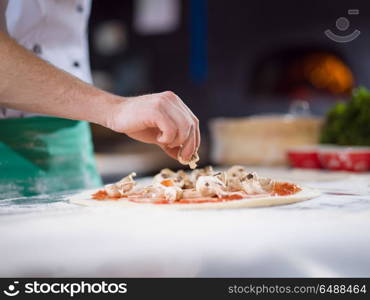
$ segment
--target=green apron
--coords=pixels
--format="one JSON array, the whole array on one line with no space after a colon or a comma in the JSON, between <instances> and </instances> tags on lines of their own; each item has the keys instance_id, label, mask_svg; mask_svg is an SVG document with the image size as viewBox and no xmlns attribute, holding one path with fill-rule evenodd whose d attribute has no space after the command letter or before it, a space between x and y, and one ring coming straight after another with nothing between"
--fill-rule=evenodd
<instances>
[{"instance_id":1,"label":"green apron","mask_svg":"<svg viewBox=\"0 0 370 300\"><path fill-rule=\"evenodd\" d=\"M0 199L22 196L27 196L69 190L95 187L101 185L101 180L97 172L93 153L93 149L89 124L84 122L51 117L31 117L16 119L0 119Z\"/></svg>"}]
</instances>

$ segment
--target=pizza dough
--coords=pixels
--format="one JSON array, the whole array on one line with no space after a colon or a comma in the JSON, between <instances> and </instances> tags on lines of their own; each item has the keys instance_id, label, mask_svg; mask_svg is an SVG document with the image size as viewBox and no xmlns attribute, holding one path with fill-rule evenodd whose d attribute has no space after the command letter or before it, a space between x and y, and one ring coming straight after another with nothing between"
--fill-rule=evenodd
<instances>
[{"instance_id":1,"label":"pizza dough","mask_svg":"<svg viewBox=\"0 0 370 300\"><path fill-rule=\"evenodd\" d=\"M143 203L131 202L126 199L118 200L96 200L92 199L92 194L98 191L96 190L89 190L69 197L69 201L72 203L85 206L94 206L117 207L129 208L132 207L145 207L165 209L174 209L183 210L190 209L194 210L203 209L222 209L245 208L261 207L283 205L309 200L319 196L321 194L318 190L307 187L302 187L301 185L302 190L296 194L285 196L266 196L254 197L246 199L218 202L182 204L163 204Z\"/></svg>"},{"instance_id":2,"label":"pizza dough","mask_svg":"<svg viewBox=\"0 0 370 300\"><path fill-rule=\"evenodd\" d=\"M183 170L173 171L167 168L162 170L152 178L152 183L144 186L134 180L136 174L132 173L117 182L107 185L96 191L88 191L70 198L70 202L78 204L92 206L107 206L144 207L170 209L210 209L233 208L269 206L287 204L314 198L320 194L318 191L286 181L277 181L271 178L258 176L257 173L248 171L243 166L235 165L224 171L214 171L211 166L187 172Z\"/></svg>"}]
</instances>

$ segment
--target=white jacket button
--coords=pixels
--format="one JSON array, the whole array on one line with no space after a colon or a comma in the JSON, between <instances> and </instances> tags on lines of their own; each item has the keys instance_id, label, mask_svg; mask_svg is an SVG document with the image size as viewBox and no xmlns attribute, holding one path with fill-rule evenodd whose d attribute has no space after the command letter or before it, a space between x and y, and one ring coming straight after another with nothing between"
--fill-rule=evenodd
<instances>
[{"instance_id":1,"label":"white jacket button","mask_svg":"<svg viewBox=\"0 0 370 300\"><path fill-rule=\"evenodd\" d=\"M82 5L80 4L79 3L76 7L77 12L82 13L83 11L84 10Z\"/></svg>"},{"instance_id":2,"label":"white jacket button","mask_svg":"<svg viewBox=\"0 0 370 300\"><path fill-rule=\"evenodd\" d=\"M39 44L35 44L32 49L32 50L35 54L40 55L42 53L42 49L40 45Z\"/></svg>"}]
</instances>

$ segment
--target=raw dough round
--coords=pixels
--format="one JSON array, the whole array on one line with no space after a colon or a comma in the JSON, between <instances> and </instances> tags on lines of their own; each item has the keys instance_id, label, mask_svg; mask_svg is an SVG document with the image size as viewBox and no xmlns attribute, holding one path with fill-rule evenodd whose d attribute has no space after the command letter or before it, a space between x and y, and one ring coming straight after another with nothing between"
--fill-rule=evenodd
<instances>
[{"instance_id":1,"label":"raw dough round","mask_svg":"<svg viewBox=\"0 0 370 300\"><path fill-rule=\"evenodd\" d=\"M69 201L75 204L87 206L126 207L151 207L167 209L222 209L245 208L259 207L283 205L289 204L312 199L322 194L318 190L306 187L301 187L303 190L293 195L285 196L272 196L268 197L264 196L245 199L210 203L188 204L161 204L139 203L128 201L124 199L120 200L95 200L90 196L97 191L95 190L86 191L69 197Z\"/></svg>"}]
</instances>

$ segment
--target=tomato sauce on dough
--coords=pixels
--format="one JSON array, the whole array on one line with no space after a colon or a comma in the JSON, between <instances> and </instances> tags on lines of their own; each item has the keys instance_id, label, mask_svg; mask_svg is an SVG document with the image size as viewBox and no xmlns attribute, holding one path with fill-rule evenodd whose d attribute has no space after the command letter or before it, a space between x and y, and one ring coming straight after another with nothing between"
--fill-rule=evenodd
<instances>
[{"instance_id":1,"label":"tomato sauce on dough","mask_svg":"<svg viewBox=\"0 0 370 300\"><path fill-rule=\"evenodd\" d=\"M275 195L282 196L291 195L301 191L301 188L294 184L285 182L276 182L275 184L274 182L273 190L272 194Z\"/></svg>"},{"instance_id":2,"label":"tomato sauce on dough","mask_svg":"<svg viewBox=\"0 0 370 300\"><path fill-rule=\"evenodd\" d=\"M133 194L127 197L109 197L105 190L100 190L91 196L94 200L98 200L102 201L107 200L114 200L125 199L132 202L147 204L145 203L156 204L190 204L211 203L222 202L252 198L263 195L246 195L246 196L235 194L228 196L220 198L216 197L192 198L187 198L178 200L175 202L167 200L163 198L154 197L152 198L144 198L139 194ZM294 184L285 182L277 182L274 183L272 193L264 195L267 196L286 196L294 194L302 190L301 188ZM168 181L164 184L170 184Z\"/></svg>"}]
</instances>

